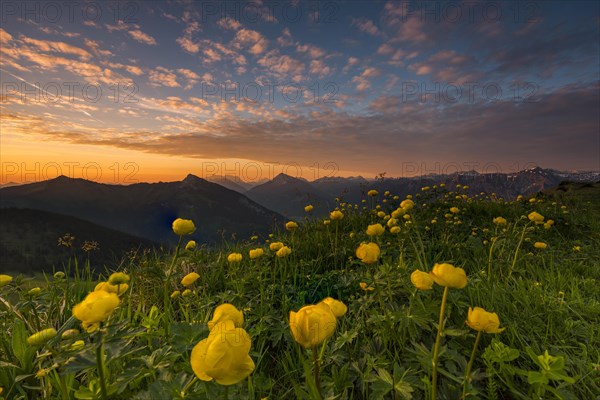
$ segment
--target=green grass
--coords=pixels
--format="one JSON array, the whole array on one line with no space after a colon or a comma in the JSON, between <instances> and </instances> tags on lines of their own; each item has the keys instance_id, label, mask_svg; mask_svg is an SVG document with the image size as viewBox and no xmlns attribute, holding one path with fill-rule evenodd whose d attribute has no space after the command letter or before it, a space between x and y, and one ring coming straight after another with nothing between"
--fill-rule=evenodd
<instances>
[{"instance_id":1,"label":"green grass","mask_svg":"<svg viewBox=\"0 0 600 400\"><path fill-rule=\"evenodd\" d=\"M370 240L365 233L368 223L386 222L369 209L376 206L370 197L357 206L339 203L346 217L330 223L306 218L295 233L275 232L269 241L282 241L294 250L288 258L277 259L264 241L253 240L224 244L219 250L200 247L193 252L183 251L177 259L174 276L165 286L165 276L174 254L140 254L126 261L124 271L131 276L130 287L118 308L98 332L61 340L60 335L40 347L29 347L24 339L39 330L53 326L60 332L81 326L70 311L97 283L83 265L77 265L77 276L34 282L43 289L35 298L26 293L32 284L27 277L16 277L10 285L0 288L0 385L5 399L45 399L102 398L96 354L101 338L106 359L105 383L111 399L218 399L263 399L320 398L312 374L311 352L299 347L289 329L289 312L331 296L346 303L349 312L339 318L336 333L319 348L323 399L431 399L431 363L443 288L436 285L430 291L417 291L409 278L416 268L429 272L434 263L448 262L465 269L469 280L465 289L450 289L439 361L437 399L460 400L466 367L477 334L465 324L468 308L478 306L498 314L504 333L482 335L467 387L467 399L594 399L600 396L600 216L574 188L567 199L540 196L537 202L502 202L484 195L464 200L459 193L436 189L415 196L416 207L410 211L411 224L400 217L401 232L375 238L382 250L380 261L367 266L354 255L359 243ZM244 312L244 327L252 339L250 354L257 367L248 378L228 389L213 382L196 381L190 365L191 348L209 335L207 324L216 305L229 302ZM163 289L184 291L178 281L192 270L200 274L191 296L172 299L165 310ZM548 229L530 222L526 216L533 210L556 222ZM378 204L386 215L396 209L400 201L380 194ZM228 264L226 256L233 251L245 254L242 263ZM248 249L263 247L266 255L256 260L249 260ZM495 226L491 220L499 215L509 220L506 226ZM67 350L76 339L86 342L81 350ZM534 242L548 243L546 251L534 248ZM447 217L450 207L459 207L460 213ZM359 285L363 281L375 290L363 291ZM547 351L550 356L561 358L537 358Z\"/></svg>"}]
</instances>

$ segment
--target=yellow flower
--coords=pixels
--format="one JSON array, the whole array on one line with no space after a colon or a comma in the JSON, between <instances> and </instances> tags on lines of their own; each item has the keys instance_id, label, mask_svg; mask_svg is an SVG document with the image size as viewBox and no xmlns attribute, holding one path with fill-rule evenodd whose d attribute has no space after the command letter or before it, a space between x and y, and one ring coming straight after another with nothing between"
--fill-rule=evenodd
<instances>
[{"instance_id":1,"label":"yellow flower","mask_svg":"<svg viewBox=\"0 0 600 400\"><path fill-rule=\"evenodd\" d=\"M238 253L232 253L228 255L227 259L229 263L236 263L241 262L243 258L242 254Z\"/></svg>"},{"instance_id":2,"label":"yellow flower","mask_svg":"<svg viewBox=\"0 0 600 400\"><path fill-rule=\"evenodd\" d=\"M7 285L13 280L12 276L7 275L3 274L0 274L0 287L6 286Z\"/></svg>"},{"instance_id":3,"label":"yellow flower","mask_svg":"<svg viewBox=\"0 0 600 400\"><path fill-rule=\"evenodd\" d=\"M546 243L542 242L535 242L534 245L534 247L538 249L542 249L542 250L547 248L549 246Z\"/></svg>"},{"instance_id":4,"label":"yellow flower","mask_svg":"<svg viewBox=\"0 0 600 400\"><path fill-rule=\"evenodd\" d=\"M73 316L82 322L82 326L89 332L95 331L98 327L99 323L106 320L120 303L119 297L115 293L111 293L101 290L89 293L84 300L73 308Z\"/></svg>"},{"instance_id":5,"label":"yellow flower","mask_svg":"<svg viewBox=\"0 0 600 400\"><path fill-rule=\"evenodd\" d=\"M371 190L369 190L367 194L369 195L367 196L374 197L378 196L378 191L373 189Z\"/></svg>"},{"instance_id":6,"label":"yellow flower","mask_svg":"<svg viewBox=\"0 0 600 400\"><path fill-rule=\"evenodd\" d=\"M395 218L390 218L389 220L388 218L387 225L390 229L391 228L398 225L398 220Z\"/></svg>"},{"instance_id":7,"label":"yellow flower","mask_svg":"<svg viewBox=\"0 0 600 400\"><path fill-rule=\"evenodd\" d=\"M243 313L230 303L225 303L218 306L214 311L212 320L208 322L208 327L211 331L216 325L220 323L228 320L232 321L237 328L242 327L244 320Z\"/></svg>"},{"instance_id":8,"label":"yellow flower","mask_svg":"<svg viewBox=\"0 0 600 400\"><path fill-rule=\"evenodd\" d=\"M193 240L189 240L185 247L185 250L190 251L195 250L197 245L196 242Z\"/></svg>"},{"instance_id":9,"label":"yellow flower","mask_svg":"<svg viewBox=\"0 0 600 400\"><path fill-rule=\"evenodd\" d=\"M544 220L544 217L540 214L534 211L528 215L528 219L531 221L536 223L537 224L542 224Z\"/></svg>"},{"instance_id":10,"label":"yellow flower","mask_svg":"<svg viewBox=\"0 0 600 400\"><path fill-rule=\"evenodd\" d=\"M112 285L119 285L129 283L130 279L129 275L126 274L121 272L116 272L112 274L111 274L108 280L108 283Z\"/></svg>"},{"instance_id":11,"label":"yellow flower","mask_svg":"<svg viewBox=\"0 0 600 400\"><path fill-rule=\"evenodd\" d=\"M400 206L405 212L411 210L413 207L414 209L414 202L410 199L406 198L408 199L402 201L400 204Z\"/></svg>"},{"instance_id":12,"label":"yellow flower","mask_svg":"<svg viewBox=\"0 0 600 400\"><path fill-rule=\"evenodd\" d=\"M56 279L63 279L65 277L65 273L61 271L56 272L53 276Z\"/></svg>"},{"instance_id":13,"label":"yellow flower","mask_svg":"<svg viewBox=\"0 0 600 400\"><path fill-rule=\"evenodd\" d=\"M581 250L581 246L576 245L574 246L573 247L573 251L578 252L582 251Z\"/></svg>"},{"instance_id":14,"label":"yellow flower","mask_svg":"<svg viewBox=\"0 0 600 400\"><path fill-rule=\"evenodd\" d=\"M364 291L373 291L374 289L374 287L370 286L365 282L360 282L359 284L360 288Z\"/></svg>"},{"instance_id":15,"label":"yellow flower","mask_svg":"<svg viewBox=\"0 0 600 400\"><path fill-rule=\"evenodd\" d=\"M387 214L383 211L379 211L377 214L378 217L380 218L384 218L386 215Z\"/></svg>"},{"instance_id":16,"label":"yellow flower","mask_svg":"<svg viewBox=\"0 0 600 400\"><path fill-rule=\"evenodd\" d=\"M460 212L459 208L455 207L451 207L450 210L450 212L454 214L458 214Z\"/></svg>"},{"instance_id":17,"label":"yellow flower","mask_svg":"<svg viewBox=\"0 0 600 400\"><path fill-rule=\"evenodd\" d=\"M493 223L497 225L505 225L507 224L507 220L505 218L501 217L497 217L493 219Z\"/></svg>"},{"instance_id":18,"label":"yellow flower","mask_svg":"<svg viewBox=\"0 0 600 400\"><path fill-rule=\"evenodd\" d=\"M465 287L467 283L467 277L463 269L446 263L440 264L436 263L432 270L429 274L438 285L447 287L452 288L461 289Z\"/></svg>"},{"instance_id":19,"label":"yellow flower","mask_svg":"<svg viewBox=\"0 0 600 400\"><path fill-rule=\"evenodd\" d=\"M256 259L260 257L264 254L264 252L262 248L257 248L249 251L249 258L252 259Z\"/></svg>"},{"instance_id":20,"label":"yellow flower","mask_svg":"<svg viewBox=\"0 0 600 400\"><path fill-rule=\"evenodd\" d=\"M281 247L276 253L276 256L280 258L283 258L289 256L292 252L292 251L289 247L285 246Z\"/></svg>"},{"instance_id":21,"label":"yellow flower","mask_svg":"<svg viewBox=\"0 0 600 400\"><path fill-rule=\"evenodd\" d=\"M336 317L330 307L325 302L321 302L315 305L310 305L302 307L298 312L291 311L289 316L290 320L290 326L294 339L305 348L312 348L320 344L333 335L336 328L337 322Z\"/></svg>"},{"instance_id":22,"label":"yellow flower","mask_svg":"<svg viewBox=\"0 0 600 400\"><path fill-rule=\"evenodd\" d=\"M193 291L189 289L185 289L181 294L182 297L186 298L191 296L195 293Z\"/></svg>"},{"instance_id":23,"label":"yellow flower","mask_svg":"<svg viewBox=\"0 0 600 400\"><path fill-rule=\"evenodd\" d=\"M27 343L31 346L37 346L42 345L57 336L57 331L53 328L48 328L35 333L27 338Z\"/></svg>"},{"instance_id":24,"label":"yellow flower","mask_svg":"<svg viewBox=\"0 0 600 400\"><path fill-rule=\"evenodd\" d=\"M71 345L69 348L69 350L76 351L81 349L84 348L85 344L86 343L82 340L78 340L71 344Z\"/></svg>"},{"instance_id":25,"label":"yellow flower","mask_svg":"<svg viewBox=\"0 0 600 400\"><path fill-rule=\"evenodd\" d=\"M331 212L330 213L330 219L333 220L340 220L344 218L344 214L340 211L339 210L335 210Z\"/></svg>"},{"instance_id":26,"label":"yellow flower","mask_svg":"<svg viewBox=\"0 0 600 400\"><path fill-rule=\"evenodd\" d=\"M304 207L304 211L308 213L312 211L315 208L311 205L308 205Z\"/></svg>"},{"instance_id":27,"label":"yellow flower","mask_svg":"<svg viewBox=\"0 0 600 400\"><path fill-rule=\"evenodd\" d=\"M371 264L375 262L379 259L380 254L380 250L379 246L375 243L371 242L372 243L361 243L359 247L356 250L356 256L362 261L367 264Z\"/></svg>"},{"instance_id":28,"label":"yellow flower","mask_svg":"<svg viewBox=\"0 0 600 400\"><path fill-rule=\"evenodd\" d=\"M201 341L193 348L190 361L192 369L197 377L204 381L210 381L214 379L219 385L233 385L245 379L254 369L255 365L249 354L251 343L250 337L244 329L235 327L233 321L227 320L216 325L207 338Z\"/></svg>"},{"instance_id":29,"label":"yellow flower","mask_svg":"<svg viewBox=\"0 0 600 400\"><path fill-rule=\"evenodd\" d=\"M477 331L482 331L488 333L498 333L502 332L506 328L499 328L500 323L499 318L497 314L488 312L482 308L476 306L473 310L470 306L468 312L468 317L466 322L469 327Z\"/></svg>"},{"instance_id":30,"label":"yellow flower","mask_svg":"<svg viewBox=\"0 0 600 400\"><path fill-rule=\"evenodd\" d=\"M28 295L32 297L39 295L41 293L41 289L40 287L36 287L34 288L33 288L28 291Z\"/></svg>"},{"instance_id":31,"label":"yellow flower","mask_svg":"<svg viewBox=\"0 0 600 400\"><path fill-rule=\"evenodd\" d=\"M332 220L325 220L323 221L324 225L328 226L326 225L330 225L331 221Z\"/></svg>"},{"instance_id":32,"label":"yellow flower","mask_svg":"<svg viewBox=\"0 0 600 400\"><path fill-rule=\"evenodd\" d=\"M431 290L434 282L433 278L427 273L416 269L411 275L411 281L416 288L420 290Z\"/></svg>"},{"instance_id":33,"label":"yellow flower","mask_svg":"<svg viewBox=\"0 0 600 400\"><path fill-rule=\"evenodd\" d=\"M181 294L182 293L178 290L176 290L171 293L170 298L174 299L180 296Z\"/></svg>"},{"instance_id":34,"label":"yellow flower","mask_svg":"<svg viewBox=\"0 0 600 400\"><path fill-rule=\"evenodd\" d=\"M401 230L402 229L398 226L394 226L390 228L390 233L395 234L399 233Z\"/></svg>"},{"instance_id":35,"label":"yellow flower","mask_svg":"<svg viewBox=\"0 0 600 400\"><path fill-rule=\"evenodd\" d=\"M181 285L188 287L194 284L195 281L200 278L200 275L199 274L195 272L191 272L184 276L181 281Z\"/></svg>"},{"instance_id":36,"label":"yellow flower","mask_svg":"<svg viewBox=\"0 0 600 400\"><path fill-rule=\"evenodd\" d=\"M192 220L188 220L180 218L177 218L172 224L172 228L174 233L179 236L188 235L194 233L196 229L194 224Z\"/></svg>"},{"instance_id":37,"label":"yellow flower","mask_svg":"<svg viewBox=\"0 0 600 400\"><path fill-rule=\"evenodd\" d=\"M295 231L298 227L298 225L297 223L293 221L290 221L285 224L286 231L287 230L291 232Z\"/></svg>"},{"instance_id":38,"label":"yellow flower","mask_svg":"<svg viewBox=\"0 0 600 400\"><path fill-rule=\"evenodd\" d=\"M321 303L327 304L330 308L336 318L338 318L346 314L347 310L347 306L342 302L331 297L328 297L321 301Z\"/></svg>"},{"instance_id":39,"label":"yellow flower","mask_svg":"<svg viewBox=\"0 0 600 400\"><path fill-rule=\"evenodd\" d=\"M274 242L270 244L269 247L271 251L275 251L275 252L281 249L285 245L281 242Z\"/></svg>"},{"instance_id":40,"label":"yellow flower","mask_svg":"<svg viewBox=\"0 0 600 400\"><path fill-rule=\"evenodd\" d=\"M68 329L63 332L61 336L61 339L70 339L80 334L79 330L75 329Z\"/></svg>"},{"instance_id":41,"label":"yellow flower","mask_svg":"<svg viewBox=\"0 0 600 400\"><path fill-rule=\"evenodd\" d=\"M106 282L101 282L96 285L94 291L104 291L110 293L114 293L120 295L121 295L127 291L129 287L129 285L125 283L124 284L116 285L111 285L110 283Z\"/></svg>"},{"instance_id":42,"label":"yellow flower","mask_svg":"<svg viewBox=\"0 0 600 400\"><path fill-rule=\"evenodd\" d=\"M366 233L370 236L378 236L382 235L385 231L385 229L381 224L377 223L378 224L373 224L368 226Z\"/></svg>"}]
</instances>

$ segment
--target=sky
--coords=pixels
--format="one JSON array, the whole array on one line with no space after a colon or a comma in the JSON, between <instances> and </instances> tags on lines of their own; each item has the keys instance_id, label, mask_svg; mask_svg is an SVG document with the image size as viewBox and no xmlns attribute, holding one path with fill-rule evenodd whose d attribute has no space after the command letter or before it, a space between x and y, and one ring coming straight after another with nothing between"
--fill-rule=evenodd
<instances>
[{"instance_id":1,"label":"sky","mask_svg":"<svg viewBox=\"0 0 600 400\"><path fill-rule=\"evenodd\" d=\"M600 5L591 1L319 1L267 0L233 1L3 1L0 7L0 143L1 183L40 181L62 175L116 184L182 180L189 172L205 178L214 175L236 175L247 181L270 179L281 172L311 180L329 176L398 177L472 170L509 173L535 166L565 170L600 170Z\"/></svg>"}]
</instances>

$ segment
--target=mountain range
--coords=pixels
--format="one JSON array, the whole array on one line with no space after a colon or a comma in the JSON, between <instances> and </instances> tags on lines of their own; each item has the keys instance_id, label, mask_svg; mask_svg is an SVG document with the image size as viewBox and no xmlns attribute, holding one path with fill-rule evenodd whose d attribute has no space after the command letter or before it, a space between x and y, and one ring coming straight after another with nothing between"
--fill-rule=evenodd
<instances>
[{"instance_id":1,"label":"mountain range","mask_svg":"<svg viewBox=\"0 0 600 400\"><path fill-rule=\"evenodd\" d=\"M187 238L208 244L247 238L253 234L265 235L289 219L299 219L305 217L304 206L313 204L313 216L325 216L335 205L335 197L351 203L358 203L367 196L368 190L375 189L382 193L387 190L400 197L420 192L422 187L444 183L452 190L457 184L468 185L471 193L487 192L510 200L520 194L529 195L559 185L562 181L583 182L597 182L600 178L597 172L571 173L539 168L534 168L510 174L481 174L474 171L444 175L432 175L404 178L384 178L369 180L362 177L340 178L336 177L322 178L311 182L283 174L263 183L246 183L235 177L213 177L212 182L190 174L183 181L112 185L61 176L51 180L21 185L8 185L0 188L0 214L1 218L0 261L3 270L10 264L23 270L47 269L59 259L60 252L56 247L57 238L68 232L85 240L97 240L103 249L111 248L117 257L135 246L154 247L161 245L173 246L178 239L171 231L171 222L178 217L194 220L197 231ZM22 245L27 242L46 251L40 252ZM100 264L106 260L96 257Z\"/></svg>"}]
</instances>

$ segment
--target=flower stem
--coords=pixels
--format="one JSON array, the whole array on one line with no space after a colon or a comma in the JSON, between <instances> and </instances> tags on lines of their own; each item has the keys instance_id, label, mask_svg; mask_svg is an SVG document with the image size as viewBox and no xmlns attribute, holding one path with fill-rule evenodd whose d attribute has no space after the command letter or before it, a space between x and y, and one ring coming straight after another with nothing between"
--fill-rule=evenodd
<instances>
[{"instance_id":1,"label":"flower stem","mask_svg":"<svg viewBox=\"0 0 600 400\"><path fill-rule=\"evenodd\" d=\"M225 386L224 389L224 400L228 400L228 398L229 386Z\"/></svg>"},{"instance_id":2,"label":"flower stem","mask_svg":"<svg viewBox=\"0 0 600 400\"><path fill-rule=\"evenodd\" d=\"M512 264L509 271L508 278L512 277L511 276L517 260L520 248L524 239L525 234L529 223L527 223L524 227L521 236L520 240L515 251L515 253Z\"/></svg>"},{"instance_id":3,"label":"flower stem","mask_svg":"<svg viewBox=\"0 0 600 400\"><path fill-rule=\"evenodd\" d=\"M477 348L481 337L482 331L478 331L471 355L466 370L464 379L463 390L461 399L465 399L467 390L468 384L470 380L470 374L474 361Z\"/></svg>"},{"instance_id":4,"label":"flower stem","mask_svg":"<svg viewBox=\"0 0 600 400\"><path fill-rule=\"evenodd\" d=\"M312 348L313 358L313 372L315 383L319 396L320 399L322 399L322 393L320 375L319 361L318 354L318 350L316 346Z\"/></svg>"},{"instance_id":5,"label":"flower stem","mask_svg":"<svg viewBox=\"0 0 600 400\"><path fill-rule=\"evenodd\" d=\"M176 260L178 257L183 237L184 236L180 234L178 243L176 248L175 253L168 271L165 280L163 289L164 307L165 316L170 304L170 296L168 292L169 284L171 276L172 275Z\"/></svg>"},{"instance_id":6,"label":"flower stem","mask_svg":"<svg viewBox=\"0 0 600 400\"><path fill-rule=\"evenodd\" d=\"M432 395L431 399L436 400L437 388L437 364L441 339L443 328L444 317L446 306L448 291L447 285L444 289L440 311L440 314L438 328L432 361Z\"/></svg>"},{"instance_id":7,"label":"flower stem","mask_svg":"<svg viewBox=\"0 0 600 400\"><path fill-rule=\"evenodd\" d=\"M99 333L100 337L100 342L96 350L96 359L99 378L102 397L103 400L107 400L108 398L105 377L105 368L104 357L103 340L102 333Z\"/></svg>"}]
</instances>

